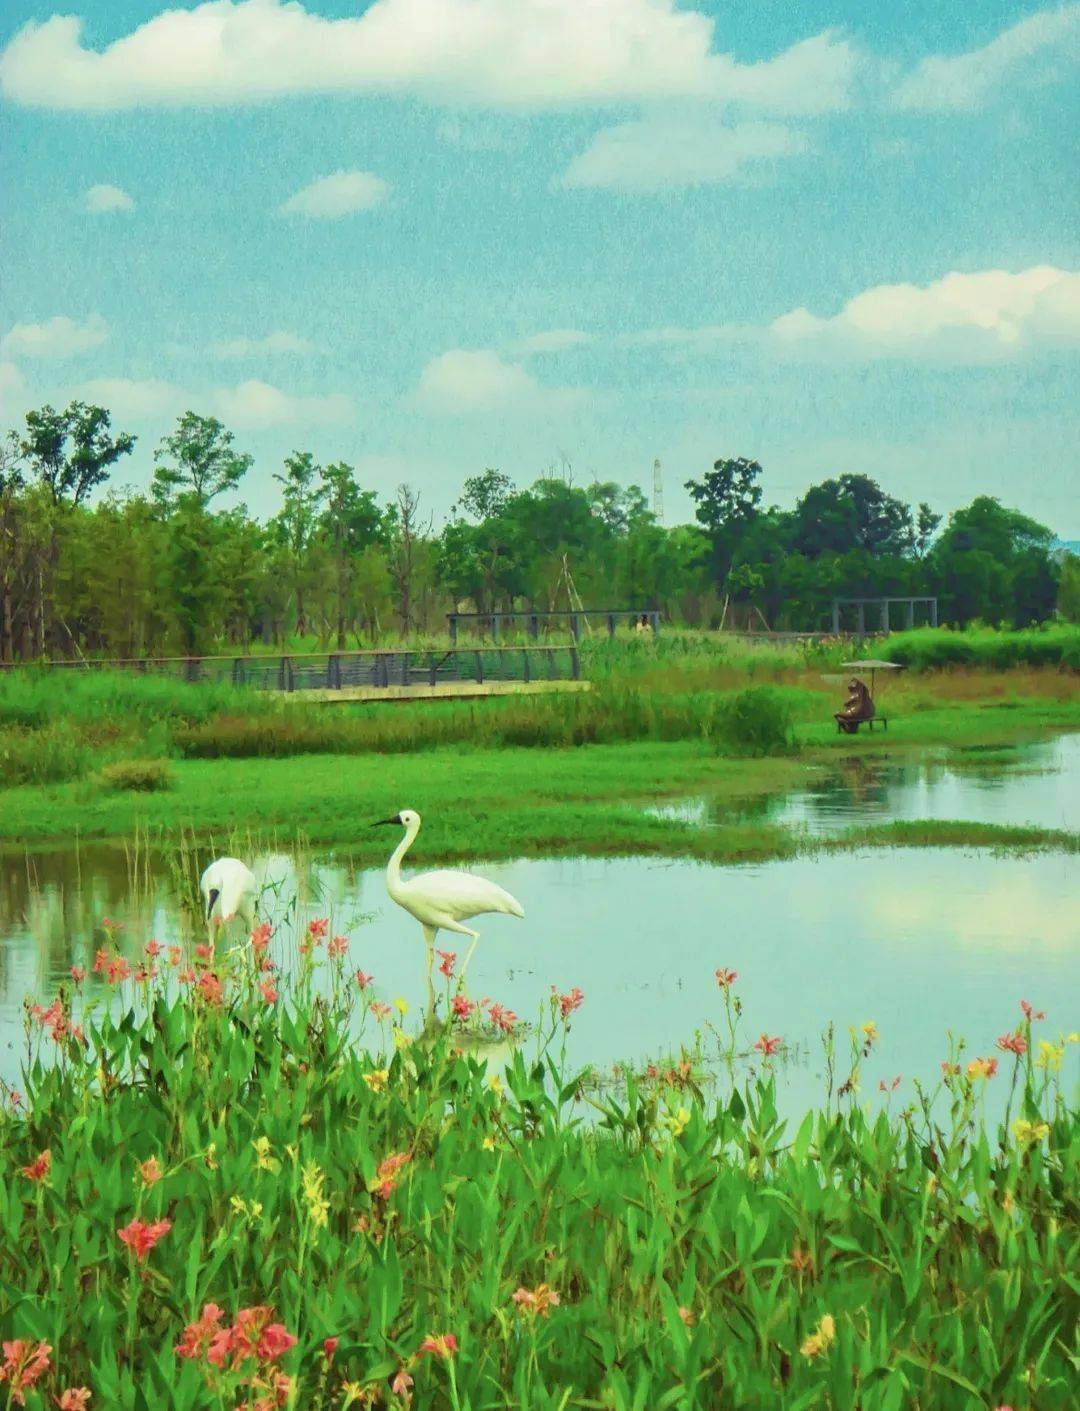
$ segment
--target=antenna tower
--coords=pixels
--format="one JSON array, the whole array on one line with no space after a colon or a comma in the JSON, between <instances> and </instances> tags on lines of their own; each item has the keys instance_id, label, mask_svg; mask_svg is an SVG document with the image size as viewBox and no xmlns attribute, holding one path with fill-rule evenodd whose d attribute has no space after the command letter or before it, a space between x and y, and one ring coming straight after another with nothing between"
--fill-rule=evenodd
<instances>
[{"instance_id":1,"label":"antenna tower","mask_svg":"<svg viewBox=\"0 0 1080 1411\"><path fill-rule=\"evenodd\" d=\"M660 461L657 457L654 461L653 472L653 515L657 522L663 524L664 518L662 472Z\"/></svg>"}]
</instances>

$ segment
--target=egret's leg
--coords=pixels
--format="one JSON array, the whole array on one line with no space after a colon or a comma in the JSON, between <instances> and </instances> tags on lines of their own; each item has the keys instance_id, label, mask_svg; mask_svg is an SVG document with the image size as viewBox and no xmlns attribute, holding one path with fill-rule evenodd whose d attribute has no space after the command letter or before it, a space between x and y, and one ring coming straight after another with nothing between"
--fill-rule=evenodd
<instances>
[{"instance_id":1,"label":"egret's leg","mask_svg":"<svg viewBox=\"0 0 1080 1411\"><path fill-rule=\"evenodd\" d=\"M426 975L428 994L429 1016L434 1016L437 1002L433 982L433 968L435 944L437 936L437 928L424 925L423 930L427 954L426 959Z\"/></svg>"},{"instance_id":2,"label":"egret's leg","mask_svg":"<svg viewBox=\"0 0 1080 1411\"><path fill-rule=\"evenodd\" d=\"M461 968L459 980L459 987L463 986L467 967L479 938L479 934L474 931L469 931L465 933L471 935L472 939L471 943L467 951Z\"/></svg>"}]
</instances>

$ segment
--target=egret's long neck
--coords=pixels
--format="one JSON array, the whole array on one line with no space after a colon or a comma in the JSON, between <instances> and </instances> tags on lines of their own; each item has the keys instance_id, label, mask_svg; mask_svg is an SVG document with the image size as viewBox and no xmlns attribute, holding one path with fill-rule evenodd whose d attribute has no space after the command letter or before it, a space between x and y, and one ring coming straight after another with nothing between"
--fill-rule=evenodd
<instances>
[{"instance_id":1,"label":"egret's long neck","mask_svg":"<svg viewBox=\"0 0 1080 1411\"><path fill-rule=\"evenodd\" d=\"M401 868L402 861L414 841L420 826L419 820L409 823L406 827L405 834L389 860L386 872L387 888L389 894L393 900L402 887Z\"/></svg>"}]
</instances>

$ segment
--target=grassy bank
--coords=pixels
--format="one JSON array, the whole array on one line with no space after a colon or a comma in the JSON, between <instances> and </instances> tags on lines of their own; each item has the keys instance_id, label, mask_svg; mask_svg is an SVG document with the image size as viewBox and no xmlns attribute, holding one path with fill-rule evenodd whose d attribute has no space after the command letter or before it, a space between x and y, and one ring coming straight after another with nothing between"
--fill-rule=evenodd
<instances>
[{"instance_id":1,"label":"grassy bank","mask_svg":"<svg viewBox=\"0 0 1080 1411\"><path fill-rule=\"evenodd\" d=\"M558 1063L564 1024L589 1022L579 994L553 1000L533 1058L519 1052L492 1078L457 1031L422 1039L371 1008L367 995L315 941L290 995L250 946L230 957L156 957L156 977L122 981L110 1010L73 1014L64 996L29 1020L31 1051L45 1060L27 1069L23 1094L0 1102L0 1273L6 1390L41 1408L84 1388L98 1405L126 1411L167 1404L181 1411L286 1406L313 1411L377 1405L391 1411L537 1411L820 1407L835 1411L980 1411L1005 1404L1054 1410L1071 1405L1080 1137L1058 1073L1065 1053L1021 1015L1010 1051L949 1070L936 1093L911 1090L858 1104L858 1069L877 1031L857 1030L849 1052L826 1054L831 1080L818 1110L790 1128L777 1118L770 1043L742 1038L732 989L717 991L718 1023L733 1023L727 1077L706 1097L689 1065L601 1092ZM985 1124L981 1097L988 1082L1011 1087L1001 1128ZM324 966L330 1001L314 1005L311 990Z\"/></svg>"}]
</instances>

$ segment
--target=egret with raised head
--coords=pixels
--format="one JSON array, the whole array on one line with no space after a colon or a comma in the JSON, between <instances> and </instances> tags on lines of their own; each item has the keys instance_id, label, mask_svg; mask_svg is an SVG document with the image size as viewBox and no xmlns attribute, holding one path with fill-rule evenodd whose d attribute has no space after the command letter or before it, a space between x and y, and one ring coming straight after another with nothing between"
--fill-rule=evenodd
<instances>
[{"instance_id":1,"label":"egret with raised head","mask_svg":"<svg viewBox=\"0 0 1080 1411\"><path fill-rule=\"evenodd\" d=\"M205 869L200 880L200 889L206 905L206 921L211 944L214 938L214 921L224 927L235 917L241 917L250 933L255 923L255 906L259 891L259 885L253 873L243 862L233 858L222 858L214 861Z\"/></svg>"},{"instance_id":2,"label":"egret with raised head","mask_svg":"<svg viewBox=\"0 0 1080 1411\"><path fill-rule=\"evenodd\" d=\"M424 873L407 880L402 879L401 863L420 830L421 818L415 811L407 809L370 826L401 826L405 830L403 838L391 856L386 871L387 891L392 900L417 919L422 926L427 952L427 979L430 1009L434 1012L435 998L432 974L436 937L439 929L469 936L472 942L466 954L460 973L462 981L479 933L462 923L482 914L501 913L523 918L525 910L516 899L496 883L462 871L441 870Z\"/></svg>"}]
</instances>

